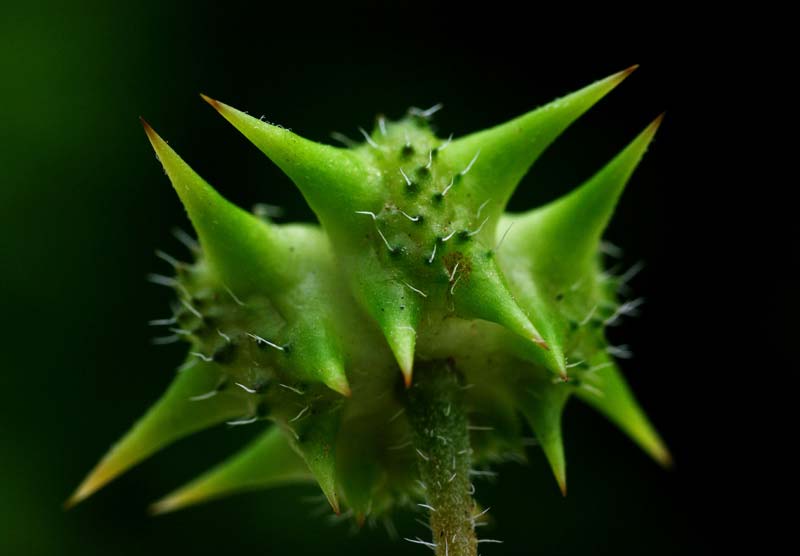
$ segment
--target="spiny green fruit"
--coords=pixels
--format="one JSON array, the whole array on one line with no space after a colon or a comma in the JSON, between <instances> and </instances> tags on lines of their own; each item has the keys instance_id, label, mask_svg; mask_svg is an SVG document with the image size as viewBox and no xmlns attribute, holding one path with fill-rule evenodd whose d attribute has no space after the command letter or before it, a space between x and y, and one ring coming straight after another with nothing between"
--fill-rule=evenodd
<instances>
[{"instance_id":1,"label":"spiny green fruit","mask_svg":"<svg viewBox=\"0 0 800 556\"><path fill-rule=\"evenodd\" d=\"M347 507L358 521L387 515L397 507L421 506L430 511L434 539L424 543L447 555L476 554L475 524L481 514L472 501L471 469L510 457L524 457L526 421L550 464L561 490L566 493L566 472L560 422L564 405L573 394L606 415L657 461L668 465L670 454L636 402L613 360L626 353L607 344L603 328L634 309L637 302L620 303L617 293L626 278L603 273L600 240L622 190L656 132L660 116L593 177L565 197L524 214L507 214L504 209L517 184L548 145L570 124L618 84L634 69L630 68L497 127L457 139L435 137L428 123L435 110L412 109L400 122L381 118L363 143L346 150L316 143L204 96L205 100L292 178L321 223L278 225L230 204L188 166L145 122L145 131L197 232L199 244L190 243L195 262L185 263L161 254L174 267L175 277L154 276L152 280L174 287L177 297L171 317L152 322L171 331L161 342L183 339L190 344L188 357L164 397L108 452L68 502L77 503L126 470L173 441L216 424L267 426L265 433L242 452L152 506L157 514L238 491L315 479L336 513Z\"/></svg>"}]
</instances>

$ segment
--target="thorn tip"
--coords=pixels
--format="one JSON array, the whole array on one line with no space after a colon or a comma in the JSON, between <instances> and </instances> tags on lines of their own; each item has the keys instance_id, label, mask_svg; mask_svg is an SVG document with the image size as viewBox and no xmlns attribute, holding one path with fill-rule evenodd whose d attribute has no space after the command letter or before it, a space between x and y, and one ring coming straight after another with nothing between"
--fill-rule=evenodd
<instances>
[{"instance_id":1,"label":"thorn tip","mask_svg":"<svg viewBox=\"0 0 800 556\"><path fill-rule=\"evenodd\" d=\"M662 122L666 113L667 112L663 112L657 116L648 126L647 131L651 134L655 134Z\"/></svg>"},{"instance_id":2,"label":"thorn tip","mask_svg":"<svg viewBox=\"0 0 800 556\"><path fill-rule=\"evenodd\" d=\"M215 110L220 111L221 109L221 103L218 101L202 93L200 93L200 97L206 102L214 108Z\"/></svg>"},{"instance_id":3,"label":"thorn tip","mask_svg":"<svg viewBox=\"0 0 800 556\"><path fill-rule=\"evenodd\" d=\"M674 467L674 461L670 452L665 446L661 446L661 450L659 452L656 456L657 461L663 468L672 470Z\"/></svg>"},{"instance_id":4,"label":"thorn tip","mask_svg":"<svg viewBox=\"0 0 800 556\"><path fill-rule=\"evenodd\" d=\"M158 137L157 133L154 130L150 124L141 116L139 116L139 120L144 129L145 132L151 140Z\"/></svg>"},{"instance_id":5,"label":"thorn tip","mask_svg":"<svg viewBox=\"0 0 800 556\"><path fill-rule=\"evenodd\" d=\"M64 511L68 511L78 504L83 498L79 497L77 492L72 495L62 504L62 508Z\"/></svg>"},{"instance_id":6,"label":"thorn tip","mask_svg":"<svg viewBox=\"0 0 800 556\"><path fill-rule=\"evenodd\" d=\"M344 381L335 388L336 391L345 397L348 398L352 397L352 390L348 382Z\"/></svg>"},{"instance_id":7,"label":"thorn tip","mask_svg":"<svg viewBox=\"0 0 800 556\"><path fill-rule=\"evenodd\" d=\"M402 372L406 389L410 388L412 384L413 378L413 370L414 369L411 368L407 369L403 369Z\"/></svg>"},{"instance_id":8,"label":"thorn tip","mask_svg":"<svg viewBox=\"0 0 800 556\"><path fill-rule=\"evenodd\" d=\"M616 74L619 79L621 80L627 77L637 69L639 68L639 64L634 64Z\"/></svg>"},{"instance_id":9,"label":"thorn tip","mask_svg":"<svg viewBox=\"0 0 800 556\"><path fill-rule=\"evenodd\" d=\"M162 500L151 504L147 507L146 512L148 515L153 517L169 513L175 509L168 502L168 500Z\"/></svg>"}]
</instances>

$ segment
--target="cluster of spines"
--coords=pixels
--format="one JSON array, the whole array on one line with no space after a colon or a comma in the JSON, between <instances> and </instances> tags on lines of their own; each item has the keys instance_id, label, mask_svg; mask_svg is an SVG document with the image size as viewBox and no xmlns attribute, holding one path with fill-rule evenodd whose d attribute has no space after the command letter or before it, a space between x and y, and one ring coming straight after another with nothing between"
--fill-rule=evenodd
<instances>
[{"instance_id":1,"label":"cluster of spines","mask_svg":"<svg viewBox=\"0 0 800 556\"><path fill-rule=\"evenodd\" d=\"M334 508L339 508L335 449L345 404L358 405L358 395L346 403L313 387L318 382L347 397L352 393L346 365L360 366L339 316L353 297L382 331L408 386L412 381L418 334L437 333L447 319L492 321L515 334L516 340L490 328L500 345L531 372L509 373L509 382L493 394L510 397L532 427L564 491L565 472L559 415L572 392L605 413L662 463L669 460L664 446L641 412L606 351L601 327L624 312L598 278L597 244L623 188L659 124L660 117L605 168L572 194L528 214L510 215L502 213L516 185L537 157L567 126L629 74L629 69L501 126L459 139L436 140L426 126L433 111L412 110L410 120L390 124L382 117L364 145L348 151L313 143L204 96L217 110L291 176L319 218L323 230L310 226L276 226L230 205L186 165L146 123L147 135L191 218L202 246L202 258L192 267L175 263L179 278L157 281L177 287L181 301L175 316L163 322L175 326L171 338L187 337L192 342L191 373L180 374L167 396L109 454L71 499L78 502L121 472L177 438L218 422L247 423L269 416L280 424L294 450L287 450L273 429L234 460L155 506L162 511L229 491L315 477ZM238 354L241 364L234 364L234 347L249 340L266 355ZM257 381L237 381L229 369L256 371ZM613 307L612 315L598 320L600 302ZM194 306L205 294L211 312L207 314ZM279 465L258 467L269 451ZM348 502L364 510L372 501L356 502L353 488ZM281 396L264 392L269 381L278 384ZM216 396L234 383L233 396ZM290 395L308 397L299 405ZM223 331L216 318L231 326ZM349 285L345 301L340 288ZM423 345L426 355L437 351ZM380 225L395 222L390 231Z\"/></svg>"}]
</instances>

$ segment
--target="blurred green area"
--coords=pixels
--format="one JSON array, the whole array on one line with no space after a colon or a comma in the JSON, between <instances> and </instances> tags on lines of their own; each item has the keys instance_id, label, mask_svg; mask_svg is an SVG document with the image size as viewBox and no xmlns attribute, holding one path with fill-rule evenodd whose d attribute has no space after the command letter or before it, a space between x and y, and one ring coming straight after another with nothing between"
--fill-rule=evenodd
<instances>
[{"instance_id":1,"label":"blurred green area","mask_svg":"<svg viewBox=\"0 0 800 556\"><path fill-rule=\"evenodd\" d=\"M416 554L422 549L401 541L389 542L382 527L352 535L350 525L329 526L330 517L314 488L287 488L245 495L160 518L146 517L146 505L231 453L257 431L220 428L177 444L118 480L76 509L65 513L60 506L91 466L164 389L182 356L182 347L152 347L147 319L166 316L170 293L144 282L146 272L169 270L152 255L155 248L185 256L169 230L188 223L140 128L137 117L142 114L204 177L242 207L261 201L283 206L288 220L314 218L286 178L196 96L200 91L322 142L335 130L357 137L356 126L370 127L376 112L399 118L408 106L446 105L435 121L444 134L459 134L497 123L638 61L644 66L549 150L512 200L517 211L554 198L590 175L671 101L670 65L636 58L636 53L556 60L546 47L521 40L507 46L471 42L430 15L418 25L394 27L385 23L400 5L342 8L316 23L270 9L234 11L203 2L189 4L145 2L130 6L83 2L65 9L53 4L6 5L0 21L0 127L0 246L4 360L0 381L4 399L0 407L0 554L156 555L161 554ZM673 196L691 185L668 182L669 159L680 150L675 125L668 120L625 196L608 236L626 249L625 264L644 258L649 266L634 285L649 301L641 321L614 331L614 339L631 345L638 357L623 365L644 405L674 451L679 467L670 473L659 469L598 416L573 402L565 419L570 495L562 499L541 454L532 449L529 466L504 465L496 482L478 484L478 500L491 507L496 523L483 534L506 542L485 554L676 554L698 546L689 510L695 478L690 445L682 436L689 418L682 410L682 386L660 342L672 318L667 284L674 262L663 205L667 186ZM401 537L426 534L410 515L396 520Z\"/></svg>"}]
</instances>

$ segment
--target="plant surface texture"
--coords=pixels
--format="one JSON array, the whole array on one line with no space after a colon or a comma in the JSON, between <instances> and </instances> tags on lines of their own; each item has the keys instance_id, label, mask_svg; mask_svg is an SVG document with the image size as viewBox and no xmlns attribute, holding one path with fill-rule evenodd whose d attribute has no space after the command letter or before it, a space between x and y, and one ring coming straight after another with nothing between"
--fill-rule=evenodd
<instances>
[{"instance_id":1,"label":"plant surface texture","mask_svg":"<svg viewBox=\"0 0 800 556\"><path fill-rule=\"evenodd\" d=\"M476 555L483 543L498 542L475 534L489 514L475 500L474 481L499 461L524 460L532 444L543 451L559 487L566 495L566 467L561 428L562 411L573 396L608 418L660 464L669 465L670 454L629 390L614 360L630 356L625 346L608 345L604 329L635 313L640 301L628 300L626 283L637 268L619 274L605 270L604 259L614 251L600 240L623 189L654 136L662 117L657 118L590 179L550 204L515 215L505 209L517 185L540 155L567 127L629 75L633 68L613 75L501 125L463 137L436 136L430 123L439 106L425 110L412 108L401 121L378 117L372 131L361 130L363 141L340 148L316 143L206 96L202 98L277 165L297 187L318 218L319 224L275 224L264 209L248 212L228 202L190 168L145 121L145 132L195 229L198 240L183 236L193 258L185 263L159 251L172 273L149 278L175 290L173 310L151 324L164 330L158 343L187 342L187 357L166 393L107 453L67 503L81 501L125 471L175 440L216 425L260 427L264 432L240 452L152 505L153 512L164 513L233 493L291 483L317 482L332 509L362 524L366 520L390 520L394 511L421 510L428 514L431 533L410 539L446 556Z\"/></svg>"}]
</instances>

